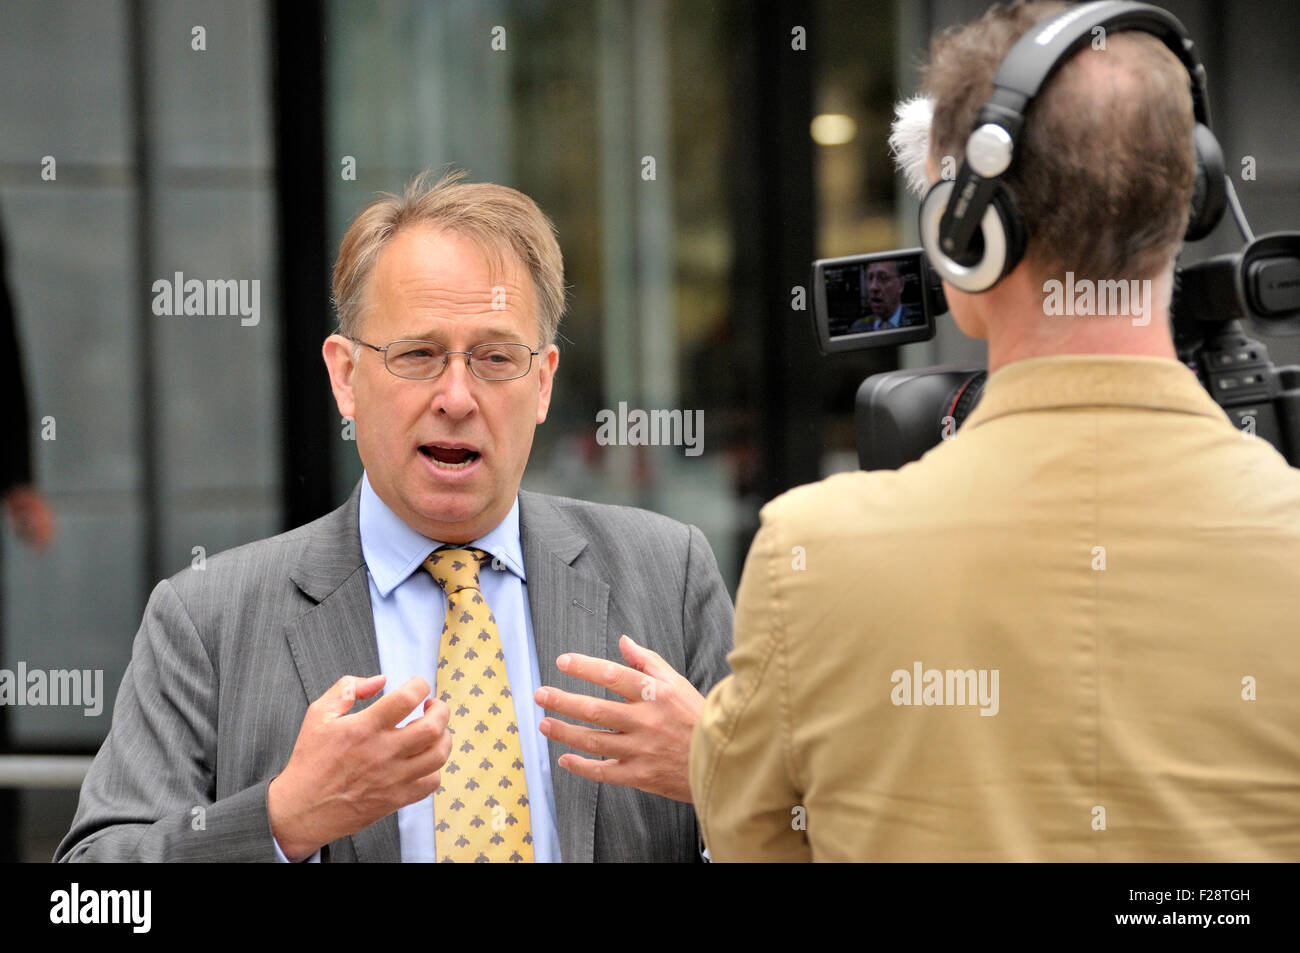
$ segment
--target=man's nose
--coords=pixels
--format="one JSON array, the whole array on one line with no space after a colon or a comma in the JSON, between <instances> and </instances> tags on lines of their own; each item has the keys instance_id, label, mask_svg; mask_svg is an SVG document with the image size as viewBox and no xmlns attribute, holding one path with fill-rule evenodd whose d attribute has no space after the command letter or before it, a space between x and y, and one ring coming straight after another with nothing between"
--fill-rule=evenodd
<instances>
[{"instance_id":1,"label":"man's nose","mask_svg":"<svg viewBox=\"0 0 1300 953\"><path fill-rule=\"evenodd\" d=\"M436 412L442 412L454 418L463 418L473 412L477 404L474 394L474 388L477 382L469 368L467 356L463 354L450 354L447 358L447 365L443 372L435 381L435 389L432 401L432 409Z\"/></svg>"}]
</instances>

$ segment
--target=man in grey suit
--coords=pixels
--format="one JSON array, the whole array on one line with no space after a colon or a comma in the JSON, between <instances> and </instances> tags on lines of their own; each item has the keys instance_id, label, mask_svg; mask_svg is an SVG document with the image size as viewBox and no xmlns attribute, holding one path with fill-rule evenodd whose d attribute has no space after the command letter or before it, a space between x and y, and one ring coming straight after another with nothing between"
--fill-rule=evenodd
<instances>
[{"instance_id":1,"label":"man in grey suit","mask_svg":"<svg viewBox=\"0 0 1300 953\"><path fill-rule=\"evenodd\" d=\"M501 186L461 183L455 173L433 184L423 175L400 197L384 197L362 211L344 237L333 279L341 332L326 339L324 354L341 414L352 419L365 476L344 506L307 526L226 552L159 584L149 602L114 709L112 728L83 785L78 812L55 860L421 861L454 859L454 844L476 859L697 861L700 843L687 780L688 741L706 691L725 675L733 611L710 548L699 530L648 512L520 491L535 426L546 418L558 354L553 342L565 298L561 260L552 225L528 197ZM481 684L492 691L501 734L472 713ZM454 582L436 567L441 545L459 571L473 562L472 581ZM478 639L453 650L473 609ZM579 757L566 745L603 757Z\"/></svg>"}]
</instances>

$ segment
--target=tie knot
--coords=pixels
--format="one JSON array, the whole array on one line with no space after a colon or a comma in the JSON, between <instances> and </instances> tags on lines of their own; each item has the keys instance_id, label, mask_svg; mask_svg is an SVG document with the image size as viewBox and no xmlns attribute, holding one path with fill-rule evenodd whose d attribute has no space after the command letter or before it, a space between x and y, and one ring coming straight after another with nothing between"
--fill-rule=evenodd
<instances>
[{"instance_id":1,"label":"tie knot","mask_svg":"<svg viewBox=\"0 0 1300 953\"><path fill-rule=\"evenodd\" d=\"M424 567L448 595L464 589L480 590L479 575L480 563L489 555L481 550L473 548L460 548L458 549L440 549L431 554L423 563Z\"/></svg>"}]
</instances>

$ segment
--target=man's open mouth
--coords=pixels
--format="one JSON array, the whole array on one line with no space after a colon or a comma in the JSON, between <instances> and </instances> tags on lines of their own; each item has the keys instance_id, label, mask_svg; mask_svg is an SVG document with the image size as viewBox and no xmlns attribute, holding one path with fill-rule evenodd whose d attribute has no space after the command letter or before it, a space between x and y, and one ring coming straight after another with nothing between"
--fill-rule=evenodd
<instances>
[{"instance_id":1,"label":"man's open mouth","mask_svg":"<svg viewBox=\"0 0 1300 953\"><path fill-rule=\"evenodd\" d=\"M431 444L419 446L419 451L440 469L457 470L470 466L481 455L477 451L464 447L459 447Z\"/></svg>"}]
</instances>

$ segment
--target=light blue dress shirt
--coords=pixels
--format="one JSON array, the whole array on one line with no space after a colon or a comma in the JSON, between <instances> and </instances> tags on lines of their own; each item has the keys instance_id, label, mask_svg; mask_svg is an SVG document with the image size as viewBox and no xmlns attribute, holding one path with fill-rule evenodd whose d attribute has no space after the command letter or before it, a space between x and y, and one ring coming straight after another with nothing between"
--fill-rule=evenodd
<instances>
[{"instance_id":1,"label":"light blue dress shirt","mask_svg":"<svg viewBox=\"0 0 1300 953\"><path fill-rule=\"evenodd\" d=\"M386 506L363 475L359 517L361 544L367 570L381 672L386 677L385 690L393 690L418 674L435 687L441 633L446 611L446 593L420 565L441 543L417 533ZM559 862L561 858L547 741L537 728L545 712L531 700L541 682L528 604L526 579L519 529L518 497L504 520L488 533L468 544L494 556L480 572L480 589L496 617L515 706L527 786L535 862ZM402 862L436 861L433 795L397 810ZM400 723L404 724L421 714L422 704Z\"/></svg>"}]
</instances>

